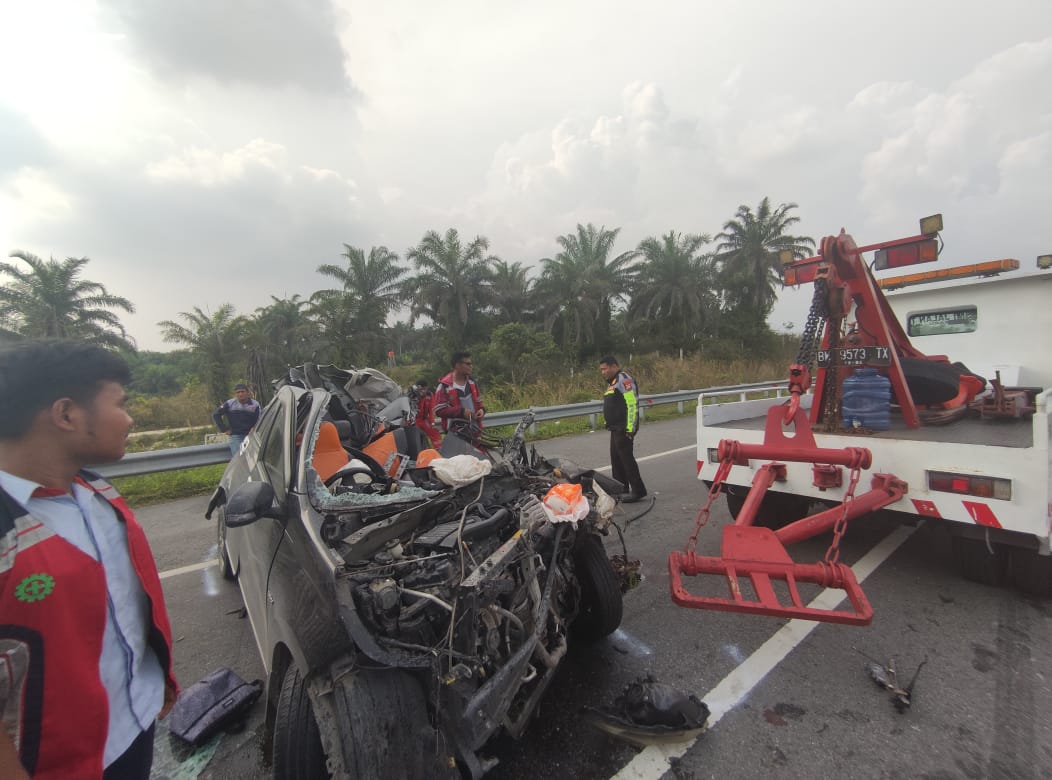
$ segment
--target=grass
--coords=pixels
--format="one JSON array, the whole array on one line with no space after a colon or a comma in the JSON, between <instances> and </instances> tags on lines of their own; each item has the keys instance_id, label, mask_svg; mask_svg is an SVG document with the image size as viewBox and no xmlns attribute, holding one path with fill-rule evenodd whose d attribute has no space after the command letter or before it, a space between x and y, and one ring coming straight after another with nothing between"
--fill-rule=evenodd
<instances>
[{"instance_id":1,"label":"grass","mask_svg":"<svg viewBox=\"0 0 1052 780\"><path fill-rule=\"evenodd\" d=\"M188 469L117 478L113 480L113 484L131 506L138 507L194 496L206 495L212 493L219 481L225 468L225 463Z\"/></svg>"}]
</instances>

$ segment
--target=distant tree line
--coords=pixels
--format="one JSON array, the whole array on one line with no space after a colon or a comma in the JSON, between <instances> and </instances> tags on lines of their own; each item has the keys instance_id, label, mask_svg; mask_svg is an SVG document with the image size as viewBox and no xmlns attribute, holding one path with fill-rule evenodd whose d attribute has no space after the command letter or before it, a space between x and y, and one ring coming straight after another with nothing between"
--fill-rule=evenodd
<instances>
[{"instance_id":1,"label":"distant tree line","mask_svg":"<svg viewBox=\"0 0 1052 780\"><path fill-rule=\"evenodd\" d=\"M309 360L347 366L384 365L391 350L399 362L427 363L436 371L443 369L446 354L464 347L480 353L487 376L514 382L527 380L560 364L574 366L608 353L704 353L713 357L765 353L774 338L766 323L780 286L779 255L784 250L798 258L813 254L814 240L788 232L797 221L795 202L772 206L766 196L754 210L743 204L716 236L675 232L643 239L634 249L615 251L620 229L579 223L574 232L556 237L557 252L540 260L535 274L520 261L508 261L490 253L490 241L481 235L467 241L454 229L430 231L402 257L385 246L366 248L345 244L340 264L321 264L316 271L333 285L304 297L277 298L245 315L226 302L212 311L197 306L159 323L164 341L183 348L171 354L137 352L115 311L135 312L131 301L108 293L103 285L79 277L89 258L43 259L21 250L10 254L22 263L0 262L0 338L60 336L89 338L130 354L138 391L161 394L179 390L192 376L204 384L213 402L228 396L233 382L247 378L262 390L289 365ZM408 317L391 325L388 320L404 311Z\"/></svg>"}]
</instances>

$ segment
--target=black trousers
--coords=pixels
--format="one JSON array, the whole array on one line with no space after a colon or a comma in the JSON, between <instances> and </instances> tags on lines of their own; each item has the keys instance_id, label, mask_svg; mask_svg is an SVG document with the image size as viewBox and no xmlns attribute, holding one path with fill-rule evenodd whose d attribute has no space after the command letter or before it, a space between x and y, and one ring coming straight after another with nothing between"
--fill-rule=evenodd
<instances>
[{"instance_id":1,"label":"black trousers","mask_svg":"<svg viewBox=\"0 0 1052 780\"><path fill-rule=\"evenodd\" d=\"M126 751L105 769L103 775L103 780L149 780L151 774L154 746L155 723L149 729L141 733L133 742Z\"/></svg>"},{"instance_id":2,"label":"black trousers","mask_svg":"<svg viewBox=\"0 0 1052 780\"><path fill-rule=\"evenodd\" d=\"M642 480L637 462L634 456L634 445L633 438L623 431L610 431L610 454L612 470L612 477L623 484L628 491L639 496L644 496L647 492Z\"/></svg>"}]
</instances>

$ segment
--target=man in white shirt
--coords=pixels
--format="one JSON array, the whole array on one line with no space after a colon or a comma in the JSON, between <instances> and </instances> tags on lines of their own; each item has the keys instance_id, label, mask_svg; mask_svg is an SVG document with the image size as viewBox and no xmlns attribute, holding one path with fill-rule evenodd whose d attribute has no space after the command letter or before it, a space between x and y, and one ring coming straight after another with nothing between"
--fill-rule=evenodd
<instances>
[{"instance_id":1,"label":"man in white shirt","mask_svg":"<svg viewBox=\"0 0 1052 780\"><path fill-rule=\"evenodd\" d=\"M87 342L43 338L0 347L0 395L4 400L0 426L0 717L0 778L101 778L105 780L148 780L152 763L154 722L173 702L178 691L171 669L171 633L156 567L143 531L117 492L85 466L121 459L132 420L125 410L128 367L119 356Z\"/></svg>"}]
</instances>

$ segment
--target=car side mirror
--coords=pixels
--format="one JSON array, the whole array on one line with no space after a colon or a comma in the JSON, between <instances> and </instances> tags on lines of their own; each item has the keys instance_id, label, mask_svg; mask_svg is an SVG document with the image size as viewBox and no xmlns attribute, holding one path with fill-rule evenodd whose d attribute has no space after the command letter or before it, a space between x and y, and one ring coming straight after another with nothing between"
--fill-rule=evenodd
<instances>
[{"instance_id":1,"label":"car side mirror","mask_svg":"<svg viewBox=\"0 0 1052 780\"><path fill-rule=\"evenodd\" d=\"M224 509L224 521L228 527L238 527L248 525L263 517L268 517L278 519L282 516L279 510L274 507L275 492L270 484L263 482L250 482L244 484L235 490L227 500Z\"/></svg>"}]
</instances>

